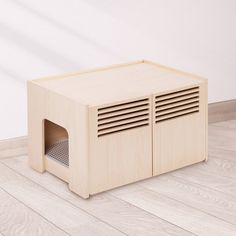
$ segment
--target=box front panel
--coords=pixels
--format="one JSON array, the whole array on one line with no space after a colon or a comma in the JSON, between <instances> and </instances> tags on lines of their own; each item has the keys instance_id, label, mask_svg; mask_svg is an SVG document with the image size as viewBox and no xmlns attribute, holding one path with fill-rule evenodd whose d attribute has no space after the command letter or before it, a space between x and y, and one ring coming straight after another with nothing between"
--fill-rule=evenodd
<instances>
[{"instance_id":1,"label":"box front panel","mask_svg":"<svg viewBox=\"0 0 236 236\"><path fill-rule=\"evenodd\" d=\"M152 144L151 105L151 97L146 97L98 108L92 108L90 111L90 145L89 154L90 158L89 162L90 172L90 193L92 194L133 182L152 176Z\"/></svg>"},{"instance_id":2,"label":"box front panel","mask_svg":"<svg viewBox=\"0 0 236 236\"><path fill-rule=\"evenodd\" d=\"M185 88L183 88L173 92L154 96L153 99L154 108L153 113L153 175L161 174L170 171L195 163L202 161L206 159L207 131L207 89L206 84L201 83L201 85Z\"/></svg>"}]
</instances>

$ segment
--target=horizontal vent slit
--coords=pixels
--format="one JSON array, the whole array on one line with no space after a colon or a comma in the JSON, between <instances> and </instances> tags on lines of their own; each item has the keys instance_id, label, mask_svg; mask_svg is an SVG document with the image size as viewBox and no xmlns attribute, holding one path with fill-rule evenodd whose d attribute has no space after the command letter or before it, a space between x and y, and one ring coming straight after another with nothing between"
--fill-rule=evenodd
<instances>
[{"instance_id":1,"label":"horizontal vent slit","mask_svg":"<svg viewBox=\"0 0 236 236\"><path fill-rule=\"evenodd\" d=\"M182 95L191 93L195 92L199 92L199 87L193 87L195 88L191 88L178 91L169 93L156 96L155 98L159 100L160 98L161 100L166 98L167 97L175 97L177 95Z\"/></svg>"},{"instance_id":2,"label":"horizontal vent slit","mask_svg":"<svg viewBox=\"0 0 236 236\"><path fill-rule=\"evenodd\" d=\"M108 112L98 113L99 118L101 116L107 115L106 114L110 115L109 114L118 112L123 111L127 111L132 109L139 108L147 107L149 104L147 103L142 104L133 106L132 106L125 108L121 108L114 111L106 111Z\"/></svg>"},{"instance_id":3,"label":"horizontal vent slit","mask_svg":"<svg viewBox=\"0 0 236 236\"><path fill-rule=\"evenodd\" d=\"M138 128L146 126L148 126L148 122L147 124L137 125L132 127L121 129L123 130L118 130L107 132L102 134L98 134L98 138L99 137L111 134L117 133L123 131L130 130L131 129Z\"/></svg>"},{"instance_id":4,"label":"horizontal vent slit","mask_svg":"<svg viewBox=\"0 0 236 236\"><path fill-rule=\"evenodd\" d=\"M166 109L158 110L156 111L156 115L160 115L169 113L173 113L179 111L188 109L193 108L199 107L199 106L198 102L193 102L195 103L190 103L185 105L181 105L173 107L168 108Z\"/></svg>"},{"instance_id":5,"label":"horizontal vent slit","mask_svg":"<svg viewBox=\"0 0 236 236\"><path fill-rule=\"evenodd\" d=\"M179 101L175 102L171 102L167 104L159 105L155 107L157 111L158 110L159 112L159 110L163 110L169 108L169 107L173 107L181 105L189 104L195 102L199 102L199 98L197 96L196 98L192 98L186 99Z\"/></svg>"},{"instance_id":6,"label":"horizontal vent slit","mask_svg":"<svg viewBox=\"0 0 236 236\"><path fill-rule=\"evenodd\" d=\"M139 108L129 109L131 110L125 110L121 111L108 114L101 116L97 117L100 119L98 119L99 121L103 119L114 117L124 115L130 114L134 114L134 113L142 111L147 111L148 113L149 108L141 108L140 110L140 106Z\"/></svg>"},{"instance_id":7,"label":"horizontal vent slit","mask_svg":"<svg viewBox=\"0 0 236 236\"><path fill-rule=\"evenodd\" d=\"M105 107L101 108L98 109L98 113L102 114L101 113L101 111L116 110L122 108L128 107L132 107L134 105L140 105L138 104L142 103L140 104L147 103L149 99L147 97L146 99L142 99L130 102L119 104Z\"/></svg>"},{"instance_id":8,"label":"horizontal vent slit","mask_svg":"<svg viewBox=\"0 0 236 236\"><path fill-rule=\"evenodd\" d=\"M176 112L171 112L163 114L157 115L156 114L156 118L162 117L165 116L173 114L171 115L173 115L184 112L188 110L196 109L200 107L197 106L195 106L193 107L179 110Z\"/></svg>"},{"instance_id":9,"label":"horizontal vent slit","mask_svg":"<svg viewBox=\"0 0 236 236\"><path fill-rule=\"evenodd\" d=\"M162 120L165 119L169 118L168 119L177 117L183 115L185 115L192 112L199 112L199 108L191 108L193 109L188 109L180 111L175 113L165 114L160 116L156 116L156 121Z\"/></svg>"},{"instance_id":10,"label":"horizontal vent slit","mask_svg":"<svg viewBox=\"0 0 236 236\"><path fill-rule=\"evenodd\" d=\"M149 109L145 109L137 111L127 113L114 116L106 117L107 118L98 119L98 123L100 124L112 122L124 119L137 117L143 115L147 115L145 114L149 115L148 110Z\"/></svg>"},{"instance_id":11,"label":"horizontal vent slit","mask_svg":"<svg viewBox=\"0 0 236 236\"><path fill-rule=\"evenodd\" d=\"M191 92L193 93L183 94L184 95L177 94L176 96L168 98L160 99L161 100L156 100L156 103L172 100L176 99L181 98L192 96L198 96L199 92Z\"/></svg>"},{"instance_id":12,"label":"horizontal vent slit","mask_svg":"<svg viewBox=\"0 0 236 236\"><path fill-rule=\"evenodd\" d=\"M114 125L110 127L106 128L99 128L98 131L99 132L110 129L117 128L121 128L122 130L122 127L131 125L135 124L144 123L142 122L146 122L150 119L146 118L144 119L142 119L138 121L129 122L119 125Z\"/></svg>"},{"instance_id":13,"label":"horizontal vent slit","mask_svg":"<svg viewBox=\"0 0 236 236\"><path fill-rule=\"evenodd\" d=\"M184 101L190 99L198 99L199 97L199 95L193 94L190 95L177 97L177 98L170 99L162 101L160 101L156 102L156 106L160 106L170 104L177 102Z\"/></svg>"},{"instance_id":14,"label":"horizontal vent slit","mask_svg":"<svg viewBox=\"0 0 236 236\"><path fill-rule=\"evenodd\" d=\"M116 124L119 125L124 123L127 124L127 122L132 121L138 121L143 119L141 118L148 118L148 114L142 114L144 115L140 115L126 118L113 121L100 123L99 121L98 126L99 127L105 126L116 125Z\"/></svg>"},{"instance_id":15,"label":"horizontal vent slit","mask_svg":"<svg viewBox=\"0 0 236 236\"><path fill-rule=\"evenodd\" d=\"M192 111L190 112L189 112L182 114L174 116L161 119L157 120L156 123L158 123L164 121L174 119L172 118L177 118L183 116L197 113L199 111Z\"/></svg>"}]
</instances>

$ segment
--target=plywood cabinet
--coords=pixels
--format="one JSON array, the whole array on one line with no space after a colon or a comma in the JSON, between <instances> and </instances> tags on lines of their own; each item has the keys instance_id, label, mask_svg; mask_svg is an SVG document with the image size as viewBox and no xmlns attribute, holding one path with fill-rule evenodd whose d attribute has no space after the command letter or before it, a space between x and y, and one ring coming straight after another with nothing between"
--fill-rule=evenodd
<instances>
[{"instance_id":1,"label":"plywood cabinet","mask_svg":"<svg viewBox=\"0 0 236 236\"><path fill-rule=\"evenodd\" d=\"M29 153L30 165L35 169L41 172L46 170L50 172L69 183L69 188L80 196L86 198L93 194L140 180L207 159L207 81L203 78L182 72L146 61L137 62L69 75L28 81Z\"/></svg>"}]
</instances>

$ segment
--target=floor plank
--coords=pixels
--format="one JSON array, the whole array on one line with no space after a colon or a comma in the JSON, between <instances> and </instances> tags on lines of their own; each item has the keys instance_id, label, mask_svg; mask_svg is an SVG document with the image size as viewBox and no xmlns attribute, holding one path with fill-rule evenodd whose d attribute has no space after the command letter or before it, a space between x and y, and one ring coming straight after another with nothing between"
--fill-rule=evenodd
<instances>
[{"instance_id":1,"label":"floor plank","mask_svg":"<svg viewBox=\"0 0 236 236\"><path fill-rule=\"evenodd\" d=\"M108 235L106 236L115 235L123 235L121 232L106 224L96 218L77 208L46 190L38 185L16 173L4 165L0 163L0 171L1 175L0 182L0 187L20 201L29 207L49 221L58 226L62 229L68 233L72 235Z\"/></svg>"},{"instance_id":2,"label":"floor plank","mask_svg":"<svg viewBox=\"0 0 236 236\"><path fill-rule=\"evenodd\" d=\"M215 157L228 160L231 161L235 161L236 163L236 151L228 150L220 149L215 147L213 148L208 148L208 151L210 158L214 158Z\"/></svg>"},{"instance_id":3,"label":"floor plank","mask_svg":"<svg viewBox=\"0 0 236 236\"><path fill-rule=\"evenodd\" d=\"M236 236L236 226L212 216L194 208L188 206L180 202L173 199L169 198L165 195L159 194L150 190L147 190L141 186L135 185L120 188L112 191L111 190L112 194L127 202L145 210L153 214L177 225L180 227L192 232L197 235L209 235L220 236L224 235L231 236Z\"/></svg>"},{"instance_id":4,"label":"floor plank","mask_svg":"<svg viewBox=\"0 0 236 236\"><path fill-rule=\"evenodd\" d=\"M205 163L202 165L202 169L206 169L204 170L207 171L215 173L217 175L226 176L226 177L234 179L236 182L236 163L235 161L225 160L227 159L218 158L214 157L216 158L209 158L209 160Z\"/></svg>"},{"instance_id":5,"label":"floor plank","mask_svg":"<svg viewBox=\"0 0 236 236\"><path fill-rule=\"evenodd\" d=\"M28 167L26 156L17 157L0 160L0 216L0 232L4 235L62 235L67 233L73 235L149 235L173 235L177 236L192 235L236 235L236 124L236 120L214 123L209 125L209 160L204 162L143 181L93 196L89 200L84 200L69 191L67 184L48 173L40 174Z\"/></svg>"},{"instance_id":6,"label":"floor plank","mask_svg":"<svg viewBox=\"0 0 236 236\"><path fill-rule=\"evenodd\" d=\"M214 148L221 149L225 150L236 151L236 130L218 126L209 126L209 148L214 149Z\"/></svg>"},{"instance_id":7,"label":"floor plank","mask_svg":"<svg viewBox=\"0 0 236 236\"><path fill-rule=\"evenodd\" d=\"M79 197L68 190L68 185L62 181L48 173L40 174L28 167L27 162L27 157L15 157L17 158L8 159L3 161L6 165L30 179L34 181L64 199L78 207L92 214L106 222L110 224L129 235L145 235L148 231L148 235L191 235L191 234L155 216L127 203L122 200L116 198L106 193L96 195L92 197L88 200L84 200Z\"/></svg>"},{"instance_id":8,"label":"floor plank","mask_svg":"<svg viewBox=\"0 0 236 236\"><path fill-rule=\"evenodd\" d=\"M202 164L198 164L192 166L175 171L171 173L173 175L189 181L210 188L208 189L213 189L230 195L236 197L236 181L231 178L226 177L216 172L207 171L207 168L202 168Z\"/></svg>"},{"instance_id":9,"label":"floor plank","mask_svg":"<svg viewBox=\"0 0 236 236\"><path fill-rule=\"evenodd\" d=\"M215 123L210 124L213 126L219 126L229 128L236 128L236 119L232 120L229 120Z\"/></svg>"},{"instance_id":10,"label":"floor plank","mask_svg":"<svg viewBox=\"0 0 236 236\"><path fill-rule=\"evenodd\" d=\"M202 186L198 184L187 181L185 179L170 175L171 174L167 174L161 176L155 177L145 181L140 182L140 185L155 192L165 195L180 202L184 203L184 204L202 211L208 214L216 217L223 220L236 225L236 198L220 192Z\"/></svg>"},{"instance_id":11,"label":"floor plank","mask_svg":"<svg viewBox=\"0 0 236 236\"><path fill-rule=\"evenodd\" d=\"M60 236L65 235L69 235L57 227L47 221L43 218L21 203L0 188L0 197L1 201L0 208L0 231L5 235L39 235L44 236L56 235Z\"/></svg>"}]
</instances>

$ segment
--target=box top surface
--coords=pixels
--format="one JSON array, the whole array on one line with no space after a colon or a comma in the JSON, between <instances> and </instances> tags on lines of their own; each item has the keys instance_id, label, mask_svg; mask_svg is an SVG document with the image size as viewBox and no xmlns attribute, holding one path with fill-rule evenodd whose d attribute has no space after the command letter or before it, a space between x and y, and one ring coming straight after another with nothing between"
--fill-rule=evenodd
<instances>
[{"instance_id":1,"label":"box top surface","mask_svg":"<svg viewBox=\"0 0 236 236\"><path fill-rule=\"evenodd\" d=\"M206 81L203 78L153 63L145 61L141 61L141 62L119 65L91 71L87 71L75 74L62 76L39 79L32 81L33 83L81 103L90 106L97 106L114 103L126 100L140 98L138 97L148 96L152 94L159 94L178 89L197 85Z\"/></svg>"}]
</instances>

